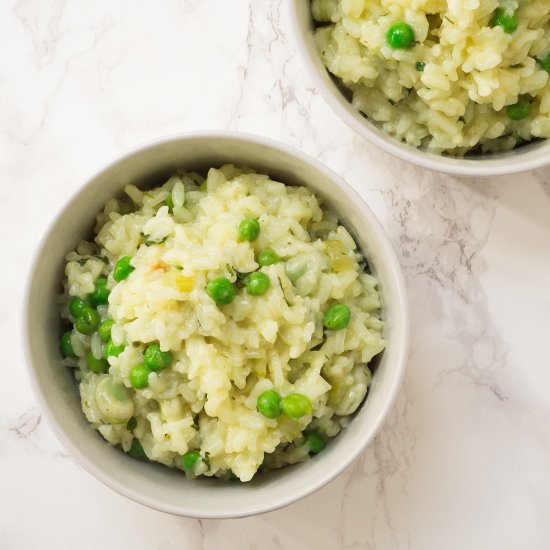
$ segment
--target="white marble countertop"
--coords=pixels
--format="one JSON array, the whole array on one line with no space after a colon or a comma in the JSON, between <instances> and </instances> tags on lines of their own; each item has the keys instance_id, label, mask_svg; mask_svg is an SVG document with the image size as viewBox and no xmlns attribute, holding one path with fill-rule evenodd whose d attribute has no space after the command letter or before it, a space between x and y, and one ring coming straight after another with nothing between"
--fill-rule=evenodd
<instances>
[{"instance_id":1,"label":"white marble countertop","mask_svg":"<svg viewBox=\"0 0 550 550\"><path fill-rule=\"evenodd\" d=\"M286 0L170 0L154 1L3 0L0 4L0 227L6 252L0 293L3 376L0 394L0 548L4 550L49 549L285 549L547 549L550 544L550 169L511 177L486 180L460 180L409 166L381 153L352 133L326 106L303 67L288 29ZM126 149L164 134L202 129L229 129L251 132L282 140L312 155L343 175L373 208L392 239L403 266L411 301L412 343L408 372L396 404L378 438L349 470L319 492L283 510L253 518L220 521L177 518L149 510L112 492L78 466L55 439L36 407L26 376L22 352L21 307L25 278L36 242L64 201L89 174Z\"/></svg>"}]
</instances>

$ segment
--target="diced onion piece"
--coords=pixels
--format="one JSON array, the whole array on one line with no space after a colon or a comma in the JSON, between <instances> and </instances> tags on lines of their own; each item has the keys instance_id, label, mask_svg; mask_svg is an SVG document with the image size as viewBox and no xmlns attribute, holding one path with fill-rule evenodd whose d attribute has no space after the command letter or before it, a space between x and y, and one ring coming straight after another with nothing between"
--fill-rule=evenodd
<instances>
[{"instance_id":1,"label":"diced onion piece","mask_svg":"<svg viewBox=\"0 0 550 550\"><path fill-rule=\"evenodd\" d=\"M325 241L326 249L331 261L331 266L333 270L337 272L349 269L353 269L353 263L349 257L348 252L344 244L339 240L334 240L330 239Z\"/></svg>"},{"instance_id":2,"label":"diced onion piece","mask_svg":"<svg viewBox=\"0 0 550 550\"><path fill-rule=\"evenodd\" d=\"M190 276L178 275L175 280L176 286L180 292L187 292L187 293L192 291L194 287L194 277Z\"/></svg>"}]
</instances>

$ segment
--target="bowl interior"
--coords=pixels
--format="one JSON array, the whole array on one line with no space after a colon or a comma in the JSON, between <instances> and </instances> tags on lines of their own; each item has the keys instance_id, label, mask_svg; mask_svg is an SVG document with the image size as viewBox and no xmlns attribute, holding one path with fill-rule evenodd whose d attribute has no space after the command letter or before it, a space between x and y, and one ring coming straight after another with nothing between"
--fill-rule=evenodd
<instances>
[{"instance_id":1,"label":"bowl interior","mask_svg":"<svg viewBox=\"0 0 550 550\"><path fill-rule=\"evenodd\" d=\"M338 115L357 133L381 149L399 158L429 169L465 176L486 176L507 174L535 169L550 162L550 140L540 140L510 151L476 156L467 158L455 158L438 155L412 147L389 136L354 108L324 65L315 45L314 28L310 7L310 0L290 0L290 16L297 44L324 98Z\"/></svg>"},{"instance_id":2,"label":"bowl interior","mask_svg":"<svg viewBox=\"0 0 550 550\"><path fill-rule=\"evenodd\" d=\"M397 391L404 364L407 337L405 300L399 265L375 217L353 190L312 159L265 141L243 136L202 134L171 139L143 147L108 166L89 181L68 203L53 224L38 253L29 285L27 307L27 339L30 376L43 409L57 435L84 467L101 480L122 494L159 510L192 517L237 517L266 511L282 506L315 490L345 468L376 433ZM188 480L178 471L134 460L107 444L88 423L81 410L76 383L70 370L61 366L58 347L59 325L57 298L62 289L64 257L80 240L91 235L96 213L128 183L149 187L159 183L176 169L202 170L226 162L249 166L289 184L305 184L341 215L342 221L353 233L379 280L383 298L388 346L382 356L367 400L349 427L327 446L323 453L306 463L257 476L252 482L244 484L204 479Z\"/></svg>"}]
</instances>

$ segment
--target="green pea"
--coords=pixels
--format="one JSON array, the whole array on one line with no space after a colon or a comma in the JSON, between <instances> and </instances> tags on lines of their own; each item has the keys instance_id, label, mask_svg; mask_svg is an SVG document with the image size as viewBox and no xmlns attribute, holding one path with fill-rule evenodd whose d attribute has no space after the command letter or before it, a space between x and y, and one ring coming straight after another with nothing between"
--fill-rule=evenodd
<instances>
[{"instance_id":1,"label":"green pea","mask_svg":"<svg viewBox=\"0 0 550 550\"><path fill-rule=\"evenodd\" d=\"M103 419L110 424L117 425L121 424L126 425L130 418L134 416L135 406L133 401L131 392L124 384L114 381L112 376L107 375L102 378L95 387L94 396L98 411Z\"/></svg>"},{"instance_id":2,"label":"green pea","mask_svg":"<svg viewBox=\"0 0 550 550\"><path fill-rule=\"evenodd\" d=\"M417 62L415 68L416 66L416 70L420 72L423 72L425 68L425 63L423 62Z\"/></svg>"},{"instance_id":3,"label":"green pea","mask_svg":"<svg viewBox=\"0 0 550 550\"><path fill-rule=\"evenodd\" d=\"M257 258L257 262L260 266L260 267L272 265L277 263L281 261L281 258L271 249L264 249L258 253Z\"/></svg>"},{"instance_id":4,"label":"green pea","mask_svg":"<svg viewBox=\"0 0 550 550\"><path fill-rule=\"evenodd\" d=\"M62 353L64 357L68 357L72 358L76 357L71 343L71 339L72 331L69 331L64 333L61 337L60 342L60 348Z\"/></svg>"},{"instance_id":5,"label":"green pea","mask_svg":"<svg viewBox=\"0 0 550 550\"><path fill-rule=\"evenodd\" d=\"M288 417L296 419L312 413L312 406L310 401L307 396L297 393L293 393L286 396L282 399L282 407L283 411Z\"/></svg>"},{"instance_id":6,"label":"green pea","mask_svg":"<svg viewBox=\"0 0 550 550\"><path fill-rule=\"evenodd\" d=\"M315 432L306 432L304 435L304 440L307 444L309 448L309 453L318 453L324 449L325 443L323 437L319 434Z\"/></svg>"},{"instance_id":7,"label":"green pea","mask_svg":"<svg viewBox=\"0 0 550 550\"><path fill-rule=\"evenodd\" d=\"M240 223L238 228L239 236L242 241L254 241L259 236L260 230L260 225L257 219L251 218L244 218Z\"/></svg>"},{"instance_id":8,"label":"green pea","mask_svg":"<svg viewBox=\"0 0 550 550\"><path fill-rule=\"evenodd\" d=\"M347 305L343 304L333 304L325 313L323 323L326 328L332 330L337 330L345 328L349 323L351 316L351 311Z\"/></svg>"},{"instance_id":9,"label":"green pea","mask_svg":"<svg viewBox=\"0 0 550 550\"><path fill-rule=\"evenodd\" d=\"M125 257L120 258L115 265L113 272L113 277L115 281L119 282L125 279L129 276L131 272L136 269L130 265L131 257L127 256L123 256Z\"/></svg>"},{"instance_id":10,"label":"green pea","mask_svg":"<svg viewBox=\"0 0 550 550\"><path fill-rule=\"evenodd\" d=\"M131 417L126 426L129 431L133 432L137 426L137 420L135 417Z\"/></svg>"},{"instance_id":11,"label":"green pea","mask_svg":"<svg viewBox=\"0 0 550 550\"><path fill-rule=\"evenodd\" d=\"M246 277L245 282L247 293L250 295L256 296L265 294L269 288L270 284L270 279L265 273L261 272L255 272Z\"/></svg>"},{"instance_id":12,"label":"green pea","mask_svg":"<svg viewBox=\"0 0 550 550\"><path fill-rule=\"evenodd\" d=\"M124 345L116 345L111 341L113 340L109 340L105 345L104 350L104 357L107 358L112 356L117 357L124 351L125 347Z\"/></svg>"},{"instance_id":13,"label":"green pea","mask_svg":"<svg viewBox=\"0 0 550 550\"><path fill-rule=\"evenodd\" d=\"M261 393L257 399L257 410L264 416L272 419L276 418L282 414L282 400L279 394L273 390L267 390Z\"/></svg>"},{"instance_id":14,"label":"green pea","mask_svg":"<svg viewBox=\"0 0 550 550\"><path fill-rule=\"evenodd\" d=\"M161 351L159 344L152 344L145 349L144 356L144 362L147 367L151 370L156 371L164 369L170 366L172 362L172 353L169 351L165 352Z\"/></svg>"},{"instance_id":15,"label":"green pea","mask_svg":"<svg viewBox=\"0 0 550 550\"><path fill-rule=\"evenodd\" d=\"M129 451L128 452L129 455L135 458L142 458L146 457L143 447L140 442L136 437L132 441L131 447Z\"/></svg>"},{"instance_id":16,"label":"green pea","mask_svg":"<svg viewBox=\"0 0 550 550\"><path fill-rule=\"evenodd\" d=\"M207 294L215 301L217 305L226 305L232 302L235 297L235 287L229 280L224 277L218 277L208 282L206 289Z\"/></svg>"},{"instance_id":17,"label":"green pea","mask_svg":"<svg viewBox=\"0 0 550 550\"><path fill-rule=\"evenodd\" d=\"M517 30L519 22L518 16L516 12L511 12L503 8L498 8L495 12L492 19L491 24L493 27L497 26L501 26L506 33L512 34Z\"/></svg>"},{"instance_id":18,"label":"green pea","mask_svg":"<svg viewBox=\"0 0 550 550\"><path fill-rule=\"evenodd\" d=\"M145 364L140 364L133 367L130 371L130 382L133 387L137 389L142 389L148 386L148 377L151 371Z\"/></svg>"},{"instance_id":19,"label":"green pea","mask_svg":"<svg viewBox=\"0 0 550 550\"><path fill-rule=\"evenodd\" d=\"M513 120L522 120L526 118L530 115L532 108L531 104L527 101L521 98L516 104L508 106L506 111L509 118Z\"/></svg>"},{"instance_id":20,"label":"green pea","mask_svg":"<svg viewBox=\"0 0 550 550\"><path fill-rule=\"evenodd\" d=\"M109 365L106 359L103 358L99 359L96 358L90 350L87 355L86 359L87 367L93 372L97 374L105 373L108 369Z\"/></svg>"},{"instance_id":21,"label":"green pea","mask_svg":"<svg viewBox=\"0 0 550 550\"><path fill-rule=\"evenodd\" d=\"M182 462L183 468L187 471L193 471L195 468L198 462L201 458L199 452L195 450L190 450L185 453L182 457Z\"/></svg>"},{"instance_id":22,"label":"green pea","mask_svg":"<svg viewBox=\"0 0 550 550\"><path fill-rule=\"evenodd\" d=\"M108 303L108 299L110 292L106 287L107 283L107 279L103 277L99 277L95 282L95 289L88 297L91 304L95 306L99 305L103 305Z\"/></svg>"},{"instance_id":23,"label":"green pea","mask_svg":"<svg viewBox=\"0 0 550 550\"><path fill-rule=\"evenodd\" d=\"M114 321L111 319L106 319L100 324L98 328L98 332L100 339L104 342L108 342L111 337L111 332Z\"/></svg>"},{"instance_id":24,"label":"green pea","mask_svg":"<svg viewBox=\"0 0 550 550\"><path fill-rule=\"evenodd\" d=\"M76 298L73 298L69 304L69 311L71 315L75 318L76 318L81 314L84 309L84 308L89 307L89 304L88 304L84 301L80 299L75 297Z\"/></svg>"},{"instance_id":25,"label":"green pea","mask_svg":"<svg viewBox=\"0 0 550 550\"><path fill-rule=\"evenodd\" d=\"M408 24L404 22L399 22L390 26L386 34L386 43L393 49L409 49L414 45L415 39L414 29Z\"/></svg>"},{"instance_id":26,"label":"green pea","mask_svg":"<svg viewBox=\"0 0 550 550\"><path fill-rule=\"evenodd\" d=\"M550 54L547 55L547 56L543 58L538 60L539 63L542 68L543 69L548 72L550 73Z\"/></svg>"},{"instance_id":27,"label":"green pea","mask_svg":"<svg viewBox=\"0 0 550 550\"><path fill-rule=\"evenodd\" d=\"M100 321L100 317L98 313L93 309L89 307L85 307L81 313L78 317L75 322L75 327L77 331L83 334L90 335L96 330L99 325Z\"/></svg>"}]
</instances>

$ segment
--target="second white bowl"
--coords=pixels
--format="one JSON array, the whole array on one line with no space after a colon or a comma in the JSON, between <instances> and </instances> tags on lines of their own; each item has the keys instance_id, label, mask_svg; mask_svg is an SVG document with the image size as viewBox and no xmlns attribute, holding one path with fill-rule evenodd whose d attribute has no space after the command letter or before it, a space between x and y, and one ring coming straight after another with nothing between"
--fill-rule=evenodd
<instances>
[{"instance_id":1,"label":"second white bowl","mask_svg":"<svg viewBox=\"0 0 550 550\"><path fill-rule=\"evenodd\" d=\"M550 163L550 140L539 141L508 152L480 156L473 158L454 158L433 154L402 143L383 132L352 106L340 90L324 65L315 45L314 34L314 26L310 8L311 0L290 0L290 14L291 24L297 46L321 94L337 115L357 133L379 148L401 159L426 168L446 173L464 176L487 176L511 174L535 169Z\"/></svg>"}]
</instances>

